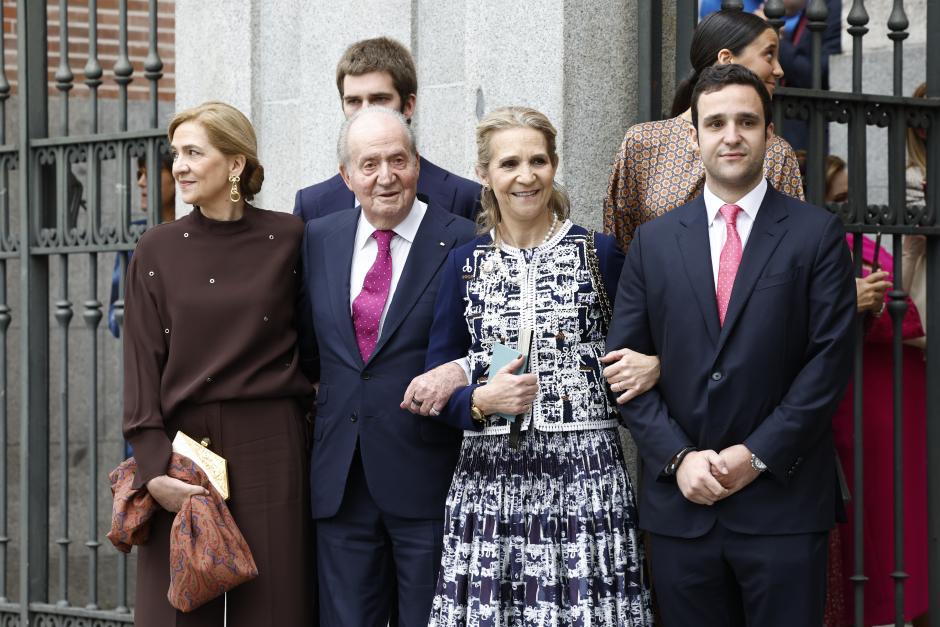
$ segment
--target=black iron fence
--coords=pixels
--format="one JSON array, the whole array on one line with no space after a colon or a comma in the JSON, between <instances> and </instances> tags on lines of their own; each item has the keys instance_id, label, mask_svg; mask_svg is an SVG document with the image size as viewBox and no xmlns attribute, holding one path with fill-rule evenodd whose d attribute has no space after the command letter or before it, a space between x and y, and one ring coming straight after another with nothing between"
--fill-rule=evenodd
<instances>
[{"instance_id":1,"label":"black iron fence","mask_svg":"<svg viewBox=\"0 0 940 627\"><path fill-rule=\"evenodd\" d=\"M164 68L158 52L157 0L148 0L149 55L136 76L128 54L128 0L118 0L120 38L116 63L103 66L97 51L97 0L88 0L88 61L80 70L69 65L68 0L58 0L59 55L49 95L48 8L56 3L18 0L14 17L4 13L5 31L12 19L17 62L15 95L7 77L5 38L0 40L0 627L31 624L105 627L132 622L128 559L102 546L110 500L105 473L125 454L120 435L120 346L102 323L108 312L114 259L122 277L127 256L146 225L159 222L159 203L151 202L145 221L133 219L132 183L138 158L152 174L160 171L160 152L166 150L158 92ZM849 202L830 206L854 233L885 233L899 252L903 235L927 235L927 311L940 312L940 288L928 278L940 276L940 224L937 220L940 155L940 46L926 46L927 99L911 98L903 93L904 44L911 19L926 20L926 33L940 33L940 0L917 4L926 14L907 16L902 1L895 0L887 26L894 48L894 87L892 96L864 92L863 53L869 18L862 0L853 0L844 25L852 39L852 91L822 90L822 37L828 10L825 0L809 0L806 14L814 51L813 88L780 88L775 97L775 119L801 118L810 124L806 193L811 202L823 204L827 129L834 125L848 129ZM641 0L638 9L640 119L662 118L663 61L674 63L676 77L687 75L689 44L697 15L696 0L678 0L664 18L663 3ZM940 625L940 337L936 332L927 338L927 417L929 550L931 625ZM907 294L895 288L887 308L894 325L894 504L895 537L882 539L895 547L897 625L901 625L907 579L904 564L904 458L900 453L905 428L901 333ZM924 204L905 203L906 129L925 130L928 166ZM870 150L885 151L885 146L868 146L867 128L887 128L888 203L869 204L867 167ZM863 545L863 499L860 489L853 496L855 533L854 612L856 625L863 625L866 581ZM862 331L858 332L856 357L854 486L862 485L867 465L863 455ZM136 109L128 103L128 84L141 79L150 86L150 99ZM766 0L763 11L774 24L783 24L783 0ZM664 20L675 19L676 49L663 49ZM118 86L118 101L99 100L99 89L109 82ZM160 199L160 176L147 177L148 198ZM895 255L895 286L903 285L903 255ZM113 311L118 324L122 319L121 281Z\"/></svg>"},{"instance_id":2,"label":"black iron fence","mask_svg":"<svg viewBox=\"0 0 940 627\"><path fill-rule=\"evenodd\" d=\"M826 0L808 0L805 10L812 44L812 86L807 88L780 87L774 97L776 128L785 119L804 119L809 127L805 188L808 201L824 206L828 131L846 126L849 187L847 202L827 206L842 217L848 232L886 235L894 252L901 252L903 236L926 235L927 312L940 312L940 231L938 191L940 187L940 46L930 40L940 33L940 0L916 3L917 15L908 15L903 0L893 0L885 31L893 46L892 93L888 95L867 93L863 85L866 37L872 25L863 0L844 0L847 13L842 27L851 37L851 91L823 90L823 37L830 11ZM662 119L664 62L674 62L676 82L689 73L688 51L699 10L696 0L677 0L674 13L663 13L659 2L641 2L639 15L640 79L640 119ZM905 380L902 355L902 323L908 308L907 295L901 288L906 269L901 253L894 256L894 289L890 291L887 310L893 324L892 367L893 407L893 502L880 504L893 512L894 536L877 539L894 549L895 624L904 627L905 590L910 580L904 564L904 542L924 543L924 538L905 538L904 437L925 437L904 431L910 427L904 416ZM927 489L929 578L930 625L940 627L940 333L927 333L926 360L926 403ZM856 625L872 624L864 617L866 585L863 490L855 489L850 505L854 513L854 571L846 574L853 581L854 598L847 600ZM864 458L863 346L865 325L858 325L854 379L854 465L851 473L854 486L862 486L871 461ZM912 19L926 24L926 98L914 98L904 92L905 42ZM926 139L927 170L924 202L910 203L905 198L908 129L919 130ZM869 157L876 151L887 156L888 185L886 205L869 202ZM768 0L762 4L765 15L778 28L784 25L784 0ZM676 51L662 49L664 21L675 18ZM887 144L869 145L868 129L872 127L887 129ZM859 273L862 269L862 240L856 237L854 255ZM743 1L724 1L721 7L743 9Z\"/></svg>"},{"instance_id":3,"label":"black iron fence","mask_svg":"<svg viewBox=\"0 0 940 627\"><path fill-rule=\"evenodd\" d=\"M99 54L99 16L103 9L96 0L87 1L87 37L70 37L69 16L79 2L18 0L14 12L4 6L4 46L15 40L15 91L7 77L8 55L0 48L0 626L35 625L109 626L132 623L127 557L114 551L103 537L109 526L110 497L106 474L125 454L120 434L121 346L102 322L111 306L118 325L122 319L122 281L128 252L148 224L159 222L160 175L147 176L148 215L133 219L135 172L141 162L149 173L160 173L161 153L167 151L158 88L164 71L158 48L158 0L147 2L149 51L136 73L128 52L128 0L117 1L118 53ZM58 52L50 89L50 14L55 10ZM149 87L149 99L129 104L128 84L143 80ZM84 68L72 68L69 59L77 43L88 48ZM117 99L99 98L99 89L117 86ZM115 262L118 294L111 303L112 272Z\"/></svg>"}]
</instances>

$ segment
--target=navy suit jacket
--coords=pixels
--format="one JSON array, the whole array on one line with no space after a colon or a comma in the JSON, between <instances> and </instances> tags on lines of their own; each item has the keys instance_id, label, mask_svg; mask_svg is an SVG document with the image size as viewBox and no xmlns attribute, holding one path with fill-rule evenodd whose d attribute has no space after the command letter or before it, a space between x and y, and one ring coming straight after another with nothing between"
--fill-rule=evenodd
<instances>
[{"instance_id":1,"label":"navy suit jacket","mask_svg":"<svg viewBox=\"0 0 940 627\"><path fill-rule=\"evenodd\" d=\"M626 347L662 358L659 385L620 408L622 417L633 436L645 465L640 492L640 527L646 530L675 537L695 538L707 533L718 519L728 529L747 534L783 534L821 532L832 527L837 509L837 476L830 418L842 397L851 372L855 302L853 270L841 222L826 211L781 194L769 186L743 252L723 327L719 324L707 226L707 215L703 196L637 228L621 277L608 339L608 349ZM685 446L717 450L743 442L769 469L743 490L709 507L684 499L674 479L662 473L671 458Z\"/></svg>"},{"instance_id":2,"label":"navy suit jacket","mask_svg":"<svg viewBox=\"0 0 940 627\"><path fill-rule=\"evenodd\" d=\"M480 209L480 196L481 188L479 184L449 172L421 157L417 191L424 201L438 206L449 212L474 221ZM353 192L349 190L339 173L326 180L299 190L296 195L293 213L307 222L337 211L354 208L356 203Z\"/></svg>"},{"instance_id":3,"label":"navy suit jacket","mask_svg":"<svg viewBox=\"0 0 940 627\"><path fill-rule=\"evenodd\" d=\"M804 88L812 88L812 47L813 33L809 30L804 10L800 25L780 39L779 61L784 71L782 85L787 87ZM822 89L829 90L829 57L841 53L842 7L842 0L826 0L828 15L822 37L821 66ZM796 150L808 150L809 126L808 121L795 118L784 118L782 128L777 130L791 145Z\"/></svg>"},{"instance_id":4,"label":"navy suit jacket","mask_svg":"<svg viewBox=\"0 0 940 627\"><path fill-rule=\"evenodd\" d=\"M369 360L363 363L357 344L350 311L350 278L353 248L360 210L341 211L307 223L301 250L304 272L299 319L302 368L319 385L310 468L313 517L326 518L335 515L342 501L350 465L358 442L366 480L372 497L382 511L406 518L439 518L443 515L446 495L454 471L462 435L461 431L398 407L412 378L423 372L441 270L450 251L474 237L474 224L430 204L419 228L392 298L379 340Z\"/></svg>"}]
</instances>

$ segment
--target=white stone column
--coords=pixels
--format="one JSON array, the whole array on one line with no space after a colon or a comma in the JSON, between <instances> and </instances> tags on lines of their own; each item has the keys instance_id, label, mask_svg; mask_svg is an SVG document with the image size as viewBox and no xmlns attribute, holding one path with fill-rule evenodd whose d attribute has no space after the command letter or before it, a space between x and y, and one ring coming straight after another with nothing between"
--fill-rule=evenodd
<instances>
[{"instance_id":1,"label":"white stone column","mask_svg":"<svg viewBox=\"0 0 940 627\"><path fill-rule=\"evenodd\" d=\"M463 176L474 178L475 145L473 133L479 114L500 105L521 104L541 109L558 126L562 164L558 177L571 192L576 220L591 226L600 226L601 206L613 157L636 107L636 73L635 0L603 1L525 0L514 4L491 0L444 3L431 0L394 1L356 0L340 4L295 0L230 2L225 0L180 0L177 5L177 107L186 107L211 99L228 101L246 113L256 126L266 179L258 205L290 212L296 190L332 175L336 171L335 142L342 116L335 80L335 64L345 48L356 40L385 34L411 47L418 67L419 89L415 126L419 150L433 162Z\"/></svg>"}]
</instances>

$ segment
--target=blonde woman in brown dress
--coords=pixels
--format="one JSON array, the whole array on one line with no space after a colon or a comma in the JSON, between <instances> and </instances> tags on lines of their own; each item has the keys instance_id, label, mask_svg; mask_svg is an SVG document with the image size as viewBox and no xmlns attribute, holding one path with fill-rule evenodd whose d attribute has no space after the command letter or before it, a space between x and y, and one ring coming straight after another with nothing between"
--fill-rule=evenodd
<instances>
[{"instance_id":1,"label":"blonde woman in brown dress","mask_svg":"<svg viewBox=\"0 0 940 627\"><path fill-rule=\"evenodd\" d=\"M140 627L214 627L305 626L313 624L308 465L308 423L300 399L311 394L312 386L300 369L294 309L300 286L297 270L303 222L290 214L255 208L249 201L260 191L265 173L258 160L256 134L248 119L229 104L210 102L175 114L167 129L174 160L172 170L182 201L194 207L186 217L148 229L139 240L127 272L124 338L124 436L133 448L138 467L133 488L146 489L161 507L151 520L149 538L138 550L135 626ZM259 577L185 614L177 610L166 600L171 571L169 552L171 525L185 500L206 491L169 476L171 441L179 430L226 458L230 489L229 508L255 559Z\"/></svg>"},{"instance_id":2,"label":"blonde woman in brown dress","mask_svg":"<svg viewBox=\"0 0 940 627\"><path fill-rule=\"evenodd\" d=\"M638 226L690 201L702 191L705 177L704 169L689 134L691 126L690 95L701 70L717 63L736 63L747 67L763 81L772 97L776 83L784 74L778 60L779 37L775 29L757 15L737 10L721 10L707 16L695 29L690 52L694 73L677 88L670 119L638 124L628 129L614 164L604 208L604 231L613 235L625 253ZM798 162L793 149L783 138L776 136L768 143L764 165L766 178L775 189L788 195L804 199Z\"/></svg>"}]
</instances>

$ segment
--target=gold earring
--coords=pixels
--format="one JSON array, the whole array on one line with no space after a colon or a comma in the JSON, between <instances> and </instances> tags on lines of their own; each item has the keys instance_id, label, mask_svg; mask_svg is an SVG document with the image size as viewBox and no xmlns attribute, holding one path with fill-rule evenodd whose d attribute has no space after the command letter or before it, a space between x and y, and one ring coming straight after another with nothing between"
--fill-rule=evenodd
<instances>
[{"instance_id":1,"label":"gold earring","mask_svg":"<svg viewBox=\"0 0 940 627\"><path fill-rule=\"evenodd\" d=\"M231 202L236 203L240 201L241 197L238 186L240 179L239 175L231 175L228 180L232 183L230 191L230 198Z\"/></svg>"}]
</instances>

